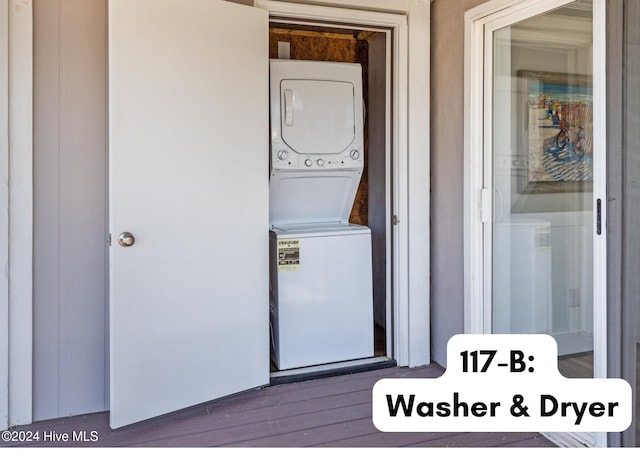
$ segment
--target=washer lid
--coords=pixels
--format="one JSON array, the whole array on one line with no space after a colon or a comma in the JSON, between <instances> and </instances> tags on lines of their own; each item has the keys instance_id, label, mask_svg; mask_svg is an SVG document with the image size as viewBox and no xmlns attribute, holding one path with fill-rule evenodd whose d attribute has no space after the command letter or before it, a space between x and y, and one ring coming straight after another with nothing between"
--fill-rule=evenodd
<instances>
[{"instance_id":1,"label":"washer lid","mask_svg":"<svg viewBox=\"0 0 640 457\"><path fill-rule=\"evenodd\" d=\"M271 174L270 183L270 198L269 219L270 225L281 225L325 222L348 223L349 218L361 176L361 171L355 170L341 171L293 172L275 171Z\"/></svg>"},{"instance_id":2,"label":"washer lid","mask_svg":"<svg viewBox=\"0 0 640 457\"><path fill-rule=\"evenodd\" d=\"M370 235L371 231L369 227L348 223L344 224L340 223L317 223L315 224L300 224L277 226L271 227L271 233L280 239L293 238L303 238L354 235Z\"/></svg>"},{"instance_id":3,"label":"washer lid","mask_svg":"<svg viewBox=\"0 0 640 457\"><path fill-rule=\"evenodd\" d=\"M285 79L280 81L280 123L282 139L291 149L300 154L337 154L347 149L355 139L356 124L354 96L355 90L352 82L324 80L307 80Z\"/></svg>"}]
</instances>

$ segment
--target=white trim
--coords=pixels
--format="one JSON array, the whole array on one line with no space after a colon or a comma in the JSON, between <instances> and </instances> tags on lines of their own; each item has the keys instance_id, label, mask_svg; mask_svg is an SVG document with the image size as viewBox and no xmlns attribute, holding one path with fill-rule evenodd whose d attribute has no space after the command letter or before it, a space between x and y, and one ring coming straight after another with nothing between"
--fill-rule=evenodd
<instances>
[{"instance_id":1,"label":"white trim","mask_svg":"<svg viewBox=\"0 0 640 457\"><path fill-rule=\"evenodd\" d=\"M483 100L481 96L483 92L484 58L484 23L481 19L499 9L498 5L513 2L499 1L497 6L494 2L487 3L466 12L465 17L464 68L464 180L463 226L464 236L464 333L484 333L484 321L482 313L483 281L483 257L482 252L483 241L482 206L481 198L483 186L483 156L476 151L483 149Z\"/></svg>"},{"instance_id":2,"label":"white trim","mask_svg":"<svg viewBox=\"0 0 640 457\"><path fill-rule=\"evenodd\" d=\"M385 67L386 71L385 76L385 117L385 164L390 164L392 159L392 128L391 124L392 82L393 60L390 52L385 52ZM385 329L392 329L394 325L392 306L393 302L392 295L394 281L392 277L392 262L387 262L385 270L386 281L385 290ZM392 250L392 246L391 222L394 205L389 198L385 198L385 212L387 232L385 242L386 246L385 259L392 259L394 254ZM390 167L386 167L384 176L385 182L385 196L392 195L392 173ZM385 355L392 355L395 344L394 338L386 337L386 342ZM388 50L392 49L392 43L393 41L391 31L385 32L385 45ZM391 332L387 331L385 337Z\"/></svg>"},{"instance_id":3,"label":"white trim","mask_svg":"<svg viewBox=\"0 0 640 457\"><path fill-rule=\"evenodd\" d=\"M601 349L594 351L594 377L603 378L608 377L607 368L607 268L607 194L606 190L607 170L606 111L607 102L606 91L606 0L593 0L593 81L594 107L601 107L593 110L594 140L594 150L600 152L594 155L594 228L596 220L595 202L600 198L601 204L601 217L602 235L594 236L594 252L593 256L594 268L593 292L594 312L594 347ZM595 447L607 447L607 433L595 433Z\"/></svg>"},{"instance_id":4,"label":"white trim","mask_svg":"<svg viewBox=\"0 0 640 457\"><path fill-rule=\"evenodd\" d=\"M292 0L297 3L301 3L311 5L315 5L341 7L354 9L380 12L405 13L409 11L410 5L414 0L395 0L391 1L387 0Z\"/></svg>"},{"instance_id":5,"label":"white trim","mask_svg":"<svg viewBox=\"0 0 640 457\"><path fill-rule=\"evenodd\" d=\"M8 130L9 89L8 85L9 57L8 47L9 39L9 21L8 17L9 5L8 0L0 0L0 152L0 270L3 274L0 274L0 431L9 428L9 405L8 401L9 365L9 285L8 276L9 222L8 218L9 206L9 153Z\"/></svg>"},{"instance_id":6,"label":"white trim","mask_svg":"<svg viewBox=\"0 0 640 457\"><path fill-rule=\"evenodd\" d=\"M32 143L32 100L33 58L32 54L33 32L33 15L31 2L11 0L9 4L9 196L9 353L9 425L29 424L32 420L32 278L33 254L32 244L33 222L33 178Z\"/></svg>"},{"instance_id":7,"label":"white trim","mask_svg":"<svg viewBox=\"0 0 640 457\"><path fill-rule=\"evenodd\" d=\"M429 162L429 41L429 4L423 0L406 0L404 7L408 16L350 8L371 8L372 3L355 1L315 2L342 6L339 8L266 0L255 0L255 6L267 9L272 17L307 20L317 23L337 22L393 30L394 46L393 59L394 79L397 83L394 95L393 117L394 143L394 166L397 165L397 179L393 185L394 211L400 222L395 228L393 251L394 261L393 315L394 319L394 357L399 365L417 366L429 363ZM399 3L395 8L403 8L403 3ZM410 252L416 254L410 258Z\"/></svg>"},{"instance_id":8,"label":"white trim","mask_svg":"<svg viewBox=\"0 0 640 457\"><path fill-rule=\"evenodd\" d=\"M408 75L409 79L408 86L409 95L408 102L409 129L408 136L408 217L408 241L410 248L408 254L409 298L409 366L417 366L430 363L430 308L429 304L430 290L430 141L430 30L430 2L411 2L408 17L409 38Z\"/></svg>"},{"instance_id":9,"label":"white trim","mask_svg":"<svg viewBox=\"0 0 640 457\"><path fill-rule=\"evenodd\" d=\"M595 235L594 243L594 303L606 303L607 299L606 274L606 237L607 225L606 210L607 206L606 187L607 172L606 163L607 154L606 131L606 72L604 71L606 59L606 6L604 0L593 0L594 7L593 16L593 82L594 106L601 108L593 110L594 138L594 150L600 152L594 155L594 200L593 223L595 229L597 215L595 208L596 199L601 199L601 216L602 236ZM606 348L607 320L606 306L595 308L594 323L594 346ZM594 358L594 370L597 377L607 377L607 351L602 351Z\"/></svg>"},{"instance_id":10,"label":"white trim","mask_svg":"<svg viewBox=\"0 0 640 457\"><path fill-rule=\"evenodd\" d=\"M303 4L297 2L293 2L273 0L254 0L255 7L268 10L270 17L286 18L291 19L312 21L321 24L340 23L379 28L392 28L404 23L406 28L406 18L402 15L394 14L383 12L348 9L348 2L340 2L342 7L338 8L334 7Z\"/></svg>"},{"instance_id":11,"label":"white trim","mask_svg":"<svg viewBox=\"0 0 640 457\"><path fill-rule=\"evenodd\" d=\"M487 151L492 151L493 141L493 130L490 122L483 122L483 148L484 154L482 164L483 181L482 190L483 198L481 202L483 227L483 270L482 325L483 333L491 333L492 325L491 307L485 305L492 302L492 278L493 274L492 265L493 259L491 254L493 250L492 234L493 228L493 185L492 160L487 160ZM485 76L492 73L494 63L493 42L485 38L490 34L486 30L489 25L485 24L485 30L483 38L484 48L482 53L484 57L483 82L483 120L493 119L493 107L494 103L493 92L493 81Z\"/></svg>"},{"instance_id":12,"label":"white trim","mask_svg":"<svg viewBox=\"0 0 640 457\"><path fill-rule=\"evenodd\" d=\"M491 258L491 221L483 225L481 217L481 188L491 189L491 163L484 162L483 151L492 144L491 129L484 125L484 119L492 119L491 104L492 96L491 81L484 81L485 70L492 68L492 43L485 41L485 36L503 27L572 2L574 0L492 0L468 11L465 15L465 79L464 224L465 333L487 333L491 331L490 310L486 310L485 303L490 303ZM602 236L594 236L594 366L594 377L606 377L606 135L606 111L602 109L594 109L594 149L600 153L594 156L594 229L596 216L595 203L600 198L602 203ZM604 69L606 43L605 38L605 0L593 0L593 77L594 107L605 107L606 75ZM587 445L606 446L606 432L573 437ZM567 445L574 442L568 434L554 434L554 439Z\"/></svg>"}]
</instances>

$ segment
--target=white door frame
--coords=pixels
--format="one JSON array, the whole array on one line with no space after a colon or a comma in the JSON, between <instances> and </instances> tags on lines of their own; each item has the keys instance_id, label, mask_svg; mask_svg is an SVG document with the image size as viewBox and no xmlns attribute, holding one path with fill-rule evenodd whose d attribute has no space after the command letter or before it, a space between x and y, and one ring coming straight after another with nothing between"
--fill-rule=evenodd
<instances>
[{"instance_id":1,"label":"white door frame","mask_svg":"<svg viewBox=\"0 0 640 457\"><path fill-rule=\"evenodd\" d=\"M9 336L0 340L0 429L32 422L32 286L33 186L32 139L33 17L32 3L19 0L0 0L0 184L0 213L10 215L0 217L0 254L0 264L4 271L0 278L0 299L0 334ZM355 19L370 12L395 13L406 16L403 65L406 76L403 86L402 101L397 101L396 111L404 117L404 134L398 138L398 190L398 244L394 255L398 260L395 306L396 345L395 356L399 365L417 366L430 363L429 327L430 323L429 287L430 273L429 217L430 161L429 144L430 2L423 0L400 0L392 3L387 0L328 0L314 3L332 7L340 20L349 17ZM273 9L299 6L293 3L273 2Z\"/></svg>"},{"instance_id":2,"label":"white door frame","mask_svg":"<svg viewBox=\"0 0 640 457\"><path fill-rule=\"evenodd\" d=\"M9 99L9 54L8 49L9 37L8 0L0 0L0 150L0 265L8 265L9 257L8 253L9 245L9 222L8 218L9 206L9 191L7 183L9 182L9 138L8 131L9 125L8 121ZM0 278L0 424L0 431L9 427L8 394L9 372L8 374L9 352L9 286L8 275L2 274Z\"/></svg>"},{"instance_id":3,"label":"white door frame","mask_svg":"<svg viewBox=\"0 0 640 457\"><path fill-rule=\"evenodd\" d=\"M485 72L492 67L492 44L486 37L498 29L557 7L570 3L575 0L492 0L468 11L465 15L465 86L464 217L464 299L464 333L491 333L490 290L491 250L487 248L487 239L490 239L492 206L490 194L492 187L490 180L492 166L491 161L485 161L484 150L491 150L491 125L484 124L486 119L492 119L492 101L491 81L485 81ZM594 377L606 377L606 149L605 10L605 0L593 0L593 82L594 106L599 108L594 110L594 147L599 153L594 155L593 199L594 203L594 229L596 225L595 201L601 200L602 235L594 237ZM590 436L583 436L592 446L606 446L606 433L597 433ZM580 442L568 436L554 436L557 441L568 446Z\"/></svg>"},{"instance_id":4,"label":"white door frame","mask_svg":"<svg viewBox=\"0 0 640 457\"><path fill-rule=\"evenodd\" d=\"M399 221L394 230L392 252L393 271L392 304L394 342L392 355L400 366L415 366L428 364L430 360L429 333L429 161L429 24L430 4L416 0L412 0L394 5L393 13L380 11L382 4L387 11L390 6L383 1L366 2L368 7L379 11L363 11L357 8L363 5L357 1L322 2L333 6L320 6L268 0L255 0L255 6L267 9L271 17L310 21L319 24L332 22L391 30L393 35L392 70L395 81L392 110L393 152L392 160L395 173L393 180L393 213Z\"/></svg>"},{"instance_id":5,"label":"white door frame","mask_svg":"<svg viewBox=\"0 0 640 457\"><path fill-rule=\"evenodd\" d=\"M32 3L15 0L0 0L0 86L0 193L0 266L2 270L0 286L0 333L3 337L0 344L0 430L12 425L29 423L32 419L32 225L33 218L32 109Z\"/></svg>"}]
</instances>

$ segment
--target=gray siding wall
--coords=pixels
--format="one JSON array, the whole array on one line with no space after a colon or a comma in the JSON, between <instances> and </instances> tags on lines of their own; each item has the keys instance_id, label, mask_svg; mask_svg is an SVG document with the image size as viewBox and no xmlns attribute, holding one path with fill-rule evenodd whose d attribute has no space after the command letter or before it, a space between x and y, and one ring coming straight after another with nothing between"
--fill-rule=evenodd
<instances>
[{"instance_id":1,"label":"gray siding wall","mask_svg":"<svg viewBox=\"0 0 640 457\"><path fill-rule=\"evenodd\" d=\"M34 327L34 420L107 410L107 299L107 253L106 248L107 212L107 161L106 0L34 0Z\"/></svg>"},{"instance_id":2,"label":"gray siding wall","mask_svg":"<svg viewBox=\"0 0 640 457\"><path fill-rule=\"evenodd\" d=\"M628 446L640 446L640 281L640 258L639 254L640 238L640 133L637 128L640 123L640 50L640 4L634 0L625 1L625 36L623 106L624 112L623 173L623 184L622 267L622 314L623 318L622 333L622 366L624 378L628 380L634 390L635 412L631 426L624 434L624 443Z\"/></svg>"},{"instance_id":3,"label":"gray siding wall","mask_svg":"<svg viewBox=\"0 0 640 457\"><path fill-rule=\"evenodd\" d=\"M432 4L431 33L431 226L431 347L432 360L446 367L446 345L450 337L464 331L463 201L464 141L464 15L467 10L483 3L483 0L434 0Z\"/></svg>"}]
</instances>

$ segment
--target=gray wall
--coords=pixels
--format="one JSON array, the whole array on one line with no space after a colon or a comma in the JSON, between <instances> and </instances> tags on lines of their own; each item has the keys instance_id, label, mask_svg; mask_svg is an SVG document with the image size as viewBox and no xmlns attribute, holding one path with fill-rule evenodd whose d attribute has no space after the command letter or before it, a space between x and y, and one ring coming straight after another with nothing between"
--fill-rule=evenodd
<instances>
[{"instance_id":1,"label":"gray wall","mask_svg":"<svg viewBox=\"0 0 640 457\"><path fill-rule=\"evenodd\" d=\"M432 360L446 367L446 345L450 337L464 331L463 234L463 220L464 84L464 13L469 9L481 4L484 0L433 0L431 18L431 198L431 347Z\"/></svg>"},{"instance_id":2,"label":"gray wall","mask_svg":"<svg viewBox=\"0 0 640 457\"><path fill-rule=\"evenodd\" d=\"M107 406L107 292L107 161L106 0L34 0L34 323L34 420L105 410Z\"/></svg>"},{"instance_id":3,"label":"gray wall","mask_svg":"<svg viewBox=\"0 0 640 457\"><path fill-rule=\"evenodd\" d=\"M640 283L638 279L640 275L640 197L640 132L638 128L640 120L640 5L636 1L626 1L624 71L624 120L623 127L625 131L623 147L623 195L622 258L623 262L622 281L623 289L622 299L623 325L622 330L623 374L634 390L635 413L631 428L625 432L625 445L640 446Z\"/></svg>"}]
</instances>

